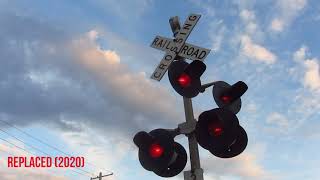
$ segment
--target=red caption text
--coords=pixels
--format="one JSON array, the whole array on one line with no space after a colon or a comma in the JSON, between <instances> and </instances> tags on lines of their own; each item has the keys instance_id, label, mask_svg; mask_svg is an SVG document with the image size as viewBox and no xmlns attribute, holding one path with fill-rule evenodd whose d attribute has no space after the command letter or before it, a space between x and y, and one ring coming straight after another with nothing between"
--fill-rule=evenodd
<instances>
[{"instance_id":1,"label":"red caption text","mask_svg":"<svg viewBox=\"0 0 320 180\"><path fill-rule=\"evenodd\" d=\"M84 157L42 157L38 156L34 157L24 157L10 156L12 157L8 157L7 162L8 168L35 168L49 168L53 167L60 168L73 168L84 167L85 163L85 161Z\"/></svg>"}]
</instances>

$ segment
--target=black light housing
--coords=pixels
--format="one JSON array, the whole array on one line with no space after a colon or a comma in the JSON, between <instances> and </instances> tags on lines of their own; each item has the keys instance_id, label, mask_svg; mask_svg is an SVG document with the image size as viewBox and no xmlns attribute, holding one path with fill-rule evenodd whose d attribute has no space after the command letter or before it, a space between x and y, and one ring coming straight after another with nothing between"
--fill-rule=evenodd
<instances>
[{"instance_id":1,"label":"black light housing","mask_svg":"<svg viewBox=\"0 0 320 180\"><path fill-rule=\"evenodd\" d=\"M196 132L196 137L199 145L208 150L214 155L221 158L230 158L239 155L246 147L248 141L246 133L243 129L239 124L239 120L234 113L226 109L221 108L217 108L201 113L199 117L195 132Z\"/></svg>"},{"instance_id":2,"label":"black light housing","mask_svg":"<svg viewBox=\"0 0 320 180\"><path fill-rule=\"evenodd\" d=\"M185 97L190 98L197 96L199 94L201 85L200 77L204 72L206 68L205 64L201 61L197 60L194 61L189 64L183 60L174 60L176 61L172 62L168 70L168 74L169 80L176 92Z\"/></svg>"},{"instance_id":3,"label":"black light housing","mask_svg":"<svg viewBox=\"0 0 320 180\"><path fill-rule=\"evenodd\" d=\"M232 86L227 83L223 81L218 81L217 83L216 81L212 91L214 99L218 107L227 109L231 111L236 114L240 111L241 107L241 96L247 91L248 87L244 82L240 81L239 81L233 85Z\"/></svg>"},{"instance_id":4,"label":"black light housing","mask_svg":"<svg viewBox=\"0 0 320 180\"><path fill-rule=\"evenodd\" d=\"M134 136L133 140L135 144L139 149L139 160L141 164L146 170L151 171L158 175L162 177L172 177L180 173L184 168L186 164L187 160L187 154L185 150L179 143L175 142L170 132L164 129L156 129L148 133L143 131L139 132Z\"/></svg>"}]
</instances>

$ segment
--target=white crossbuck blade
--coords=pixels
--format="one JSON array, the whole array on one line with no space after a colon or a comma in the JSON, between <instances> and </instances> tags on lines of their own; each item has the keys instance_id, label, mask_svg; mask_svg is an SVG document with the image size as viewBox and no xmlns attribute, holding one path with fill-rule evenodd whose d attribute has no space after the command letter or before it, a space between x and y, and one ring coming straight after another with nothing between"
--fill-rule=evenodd
<instances>
[{"instance_id":1,"label":"white crossbuck blade","mask_svg":"<svg viewBox=\"0 0 320 180\"><path fill-rule=\"evenodd\" d=\"M185 42L188 37L201 16L202 15L194 14L190 14L180 30L177 34L175 39L174 44L170 49L170 51L166 51L166 53L159 64L156 69L153 73L151 77L151 79L156 79L154 80L160 81L170 65L177 55L180 55L180 51L185 47ZM195 52L192 53L189 56L198 56L203 57L203 53L201 56ZM188 52L186 48L185 50L187 55L188 55ZM197 47L199 51L200 51L200 47Z\"/></svg>"},{"instance_id":2,"label":"white crossbuck blade","mask_svg":"<svg viewBox=\"0 0 320 180\"><path fill-rule=\"evenodd\" d=\"M210 52L210 50L205 48L199 47L191 44L185 43L178 54L180 56L187 59L194 60L198 60L203 61L207 56ZM173 39L171 39L159 36L156 36L156 37L152 43L151 46L152 47L166 52L173 51L175 47L175 44Z\"/></svg>"}]
</instances>

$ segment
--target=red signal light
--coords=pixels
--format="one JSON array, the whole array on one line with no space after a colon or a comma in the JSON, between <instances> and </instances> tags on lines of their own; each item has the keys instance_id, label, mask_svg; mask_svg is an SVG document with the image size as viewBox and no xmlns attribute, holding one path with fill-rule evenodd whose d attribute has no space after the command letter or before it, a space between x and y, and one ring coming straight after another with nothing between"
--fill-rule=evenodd
<instances>
[{"instance_id":1,"label":"red signal light","mask_svg":"<svg viewBox=\"0 0 320 180\"><path fill-rule=\"evenodd\" d=\"M212 125L208 125L210 126L208 127L210 135L215 136L215 137L220 136L223 132L223 128L218 124L210 124Z\"/></svg>"},{"instance_id":2,"label":"red signal light","mask_svg":"<svg viewBox=\"0 0 320 180\"><path fill-rule=\"evenodd\" d=\"M231 97L226 95L222 95L224 96L221 96L221 100L225 103L229 103L231 101Z\"/></svg>"},{"instance_id":3,"label":"red signal light","mask_svg":"<svg viewBox=\"0 0 320 180\"><path fill-rule=\"evenodd\" d=\"M189 86L190 86L191 82L191 80L190 76L184 73L182 74L178 77L178 82L181 87L185 88Z\"/></svg>"},{"instance_id":4,"label":"red signal light","mask_svg":"<svg viewBox=\"0 0 320 180\"><path fill-rule=\"evenodd\" d=\"M214 135L219 136L221 133L222 135L222 128L217 127L217 128L214 129L213 132L214 130Z\"/></svg>"},{"instance_id":5,"label":"red signal light","mask_svg":"<svg viewBox=\"0 0 320 180\"><path fill-rule=\"evenodd\" d=\"M149 149L149 153L152 158L158 158L162 156L164 151L163 147L157 143L153 143L150 147Z\"/></svg>"}]
</instances>

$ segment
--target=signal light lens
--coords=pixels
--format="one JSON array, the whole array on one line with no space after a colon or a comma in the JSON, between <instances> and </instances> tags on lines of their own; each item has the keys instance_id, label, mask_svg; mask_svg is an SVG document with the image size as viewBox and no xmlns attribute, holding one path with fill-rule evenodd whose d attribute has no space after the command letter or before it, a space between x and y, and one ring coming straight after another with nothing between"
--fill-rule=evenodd
<instances>
[{"instance_id":1,"label":"signal light lens","mask_svg":"<svg viewBox=\"0 0 320 180\"><path fill-rule=\"evenodd\" d=\"M224 96L221 96L221 100L225 103L229 103L231 101L231 97L226 95L222 95Z\"/></svg>"},{"instance_id":2,"label":"signal light lens","mask_svg":"<svg viewBox=\"0 0 320 180\"><path fill-rule=\"evenodd\" d=\"M185 88L189 86L190 86L191 82L191 80L190 76L184 73L182 74L178 77L178 82L181 87Z\"/></svg>"},{"instance_id":3,"label":"signal light lens","mask_svg":"<svg viewBox=\"0 0 320 180\"><path fill-rule=\"evenodd\" d=\"M208 130L209 128L209 133L210 135L215 137L219 136L223 133L223 129L220 125L215 123L216 124L213 124L209 125Z\"/></svg>"},{"instance_id":4,"label":"signal light lens","mask_svg":"<svg viewBox=\"0 0 320 180\"><path fill-rule=\"evenodd\" d=\"M155 143L151 145L149 149L149 153L152 158L158 158L162 156L164 151L164 148L160 145L157 143Z\"/></svg>"}]
</instances>

